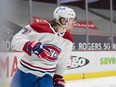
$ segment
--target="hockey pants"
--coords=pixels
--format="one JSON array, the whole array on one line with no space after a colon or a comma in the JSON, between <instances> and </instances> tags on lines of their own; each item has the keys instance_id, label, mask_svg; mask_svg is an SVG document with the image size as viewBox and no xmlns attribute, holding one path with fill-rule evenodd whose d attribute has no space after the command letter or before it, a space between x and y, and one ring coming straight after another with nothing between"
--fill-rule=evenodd
<instances>
[{"instance_id":1,"label":"hockey pants","mask_svg":"<svg viewBox=\"0 0 116 87\"><path fill-rule=\"evenodd\" d=\"M42 77L37 77L37 76L30 73L25 73L18 69L14 76L12 80L11 85L10 87L53 87L53 81L51 76L47 74L46 74Z\"/></svg>"}]
</instances>

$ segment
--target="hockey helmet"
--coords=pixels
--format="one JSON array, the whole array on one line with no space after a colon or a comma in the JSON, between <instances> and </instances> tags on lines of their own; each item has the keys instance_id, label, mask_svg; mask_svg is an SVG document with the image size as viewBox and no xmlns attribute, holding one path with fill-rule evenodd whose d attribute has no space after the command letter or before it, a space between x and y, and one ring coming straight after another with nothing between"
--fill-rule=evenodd
<instances>
[{"instance_id":1,"label":"hockey helmet","mask_svg":"<svg viewBox=\"0 0 116 87\"><path fill-rule=\"evenodd\" d=\"M62 27L66 28L70 18L75 18L76 16L76 15L73 9L72 9L68 7L62 6L57 7L54 11L53 16L56 22L60 24ZM60 22L60 18L63 17L65 19L66 25L64 25Z\"/></svg>"}]
</instances>

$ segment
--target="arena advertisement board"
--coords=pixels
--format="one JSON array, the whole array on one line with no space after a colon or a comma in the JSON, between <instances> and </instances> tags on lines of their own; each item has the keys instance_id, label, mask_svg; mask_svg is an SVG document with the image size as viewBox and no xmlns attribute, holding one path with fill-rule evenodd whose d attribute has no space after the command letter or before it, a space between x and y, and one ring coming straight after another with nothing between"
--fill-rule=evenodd
<instances>
[{"instance_id":1,"label":"arena advertisement board","mask_svg":"<svg viewBox=\"0 0 116 87\"><path fill-rule=\"evenodd\" d=\"M77 20L74 24L74 28L81 28L86 29L86 21L78 21L77 23ZM46 22L50 20L38 17L33 17L33 21L36 22ZM97 26L93 24L94 23L90 20L89 22L88 20L88 27L91 29L95 30L99 30Z\"/></svg>"},{"instance_id":2,"label":"arena advertisement board","mask_svg":"<svg viewBox=\"0 0 116 87\"><path fill-rule=\"evenodd\" d=\"M69 62L68 63L68 71L67 69L66 74L79 73L83 73L98 72L109 71L116 70L115 66L116 68L116 51L73 51L72 55Z\"/></svg>"},{"instance_id":3,"label":"arena advertisement board","mask_svg":"<svg viewBox=\"0 0 116 87\"><path fill-rule=\"evenodd\" d=\"M116 52L116 51L73 51L73 52L67 65L67 70L65 74L81 73L93 72L97 72L108 71L116 70L116 54L115 56ZM20 59L23 54L22 52L1 52L0 55L0 78L4 79L4 81L5 81L12 78L14 74L17 69L18 65Z\"/></svg>"},{"instance_id":4,"label":"arena advertisement board","mask_svg":"<svg viewBox=\"0 0 116 87\"><path fill-rule=\"evenodd\" d=\"M11 78L14 74L17 69L18 65L20 59L23 54L22 52L1 52L0 55L0 77L3 78Z\"/></svg>"},{"instance_id":5,"label":"arena advertisement board","mask_svg":"<svg viewBox=\"0 0 116 87\"><path fill-rule=\"evenodd\" d=\"M0 52L0 84L1 86L0 87L9 87L10 83L11 80L18 67L18 64L21 57L23 55L22 52Z\"/></svg>"}]
</instances>

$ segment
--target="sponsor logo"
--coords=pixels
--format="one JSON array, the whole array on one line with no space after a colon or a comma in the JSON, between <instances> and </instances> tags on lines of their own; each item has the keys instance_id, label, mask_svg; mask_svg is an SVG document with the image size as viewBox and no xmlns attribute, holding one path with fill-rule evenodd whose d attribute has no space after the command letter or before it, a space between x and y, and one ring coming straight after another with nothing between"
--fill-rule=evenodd
<instances>
[{"instance_id":1,"label":"sponsor logo","mask_svg":"<svg viewBox=\"0 0 116 87\"><path fill-rule=\"evenodd\" d=\"M77 23L77 20L74 24L74 27L77 28L81 28L86 29L86 21L78 21ZM97 26L94 24L93 23L90 19L88 22L88 25L89 29L99 30ZM36 22L47 22L48 20L43 18L37 17L33 17L33 21ZM59 10L65 10L65 8L59 8Z\"/></svg>"},{"instance_id":2,"label":"sponsor logo","mask_svg":"<svg viewBox=\"0 0 116 87\"><path fill-rule=\"evenodd\" d=\"M3 59L0 55L0 78L9 78L13 76L16 71L18 67L18 60L17 56L14 56L13 58L6 56L8 57L3 57Z\"/></svg>"},{"instance_id":3,"label":"sponsor logo","mask_svg":"<svg viewBox=\"0 0 116 87\"><path fill-rule=\"evenodd\" d=\"M86 65L89 63L89 60L83 57L71 56L70 61L68 64L67 68L69 69L73 69L85 66Z\"/></svg>"},{"instance_id":4,"label":"sponsor logo","mask_svg":"<svg viewBox=\"0 0 116 87\"><path fill-rule=\"evenodd\" d=\"M100 65L105 65L116 64L116 57L103 57L105 58L100 58Z\"/></svg>"}]
</instances>

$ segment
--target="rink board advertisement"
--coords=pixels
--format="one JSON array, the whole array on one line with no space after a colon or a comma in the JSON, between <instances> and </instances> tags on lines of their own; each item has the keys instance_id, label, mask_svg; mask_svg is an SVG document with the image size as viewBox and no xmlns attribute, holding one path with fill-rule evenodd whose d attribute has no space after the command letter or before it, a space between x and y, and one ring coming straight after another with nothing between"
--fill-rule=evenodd
<instances>
[{"instance_id":1,"label":"rink board advertisement","mask_svg":"<svg viewBox=\"0 0 116 87\"><path fill-rule=\"evenodd\" d=\"M84 73L95 72L108 71L112 70L110 71L116 70L116 51L74 51L72 54L72 55L69 62L68 63L68 71L67 69L66 74L68 73L72 74L73 73Z\"/></svg>"},{"instance_id":2,"label":"rink board advertisement","mask_svg":"<svg viewBox=\"0 0 116 87\"><path fill-rule=\"evenodd\" d=\"M72 56L71 56L67 66L68 69L65 74L80 74L92 72L98 72L107 71L111 71L116 70L116 51L73 51ZM6 82L6 80L10 80L13 76L16 70L20 59L23 54L22 52L1 52L0 55L0 78L3 78Z\"/></svg>"},{"instance_id":3,"label":"rink board advertisement","mask_svg":"<svg viewBox=\"0 0 116 87\"><path fill-rule=\"evenodd\" d=\"M0 52L0 87L9 87L10 82L16 70L17 70L18 64L22 55L22 52Z\"/></svg>"}]
</instances>

